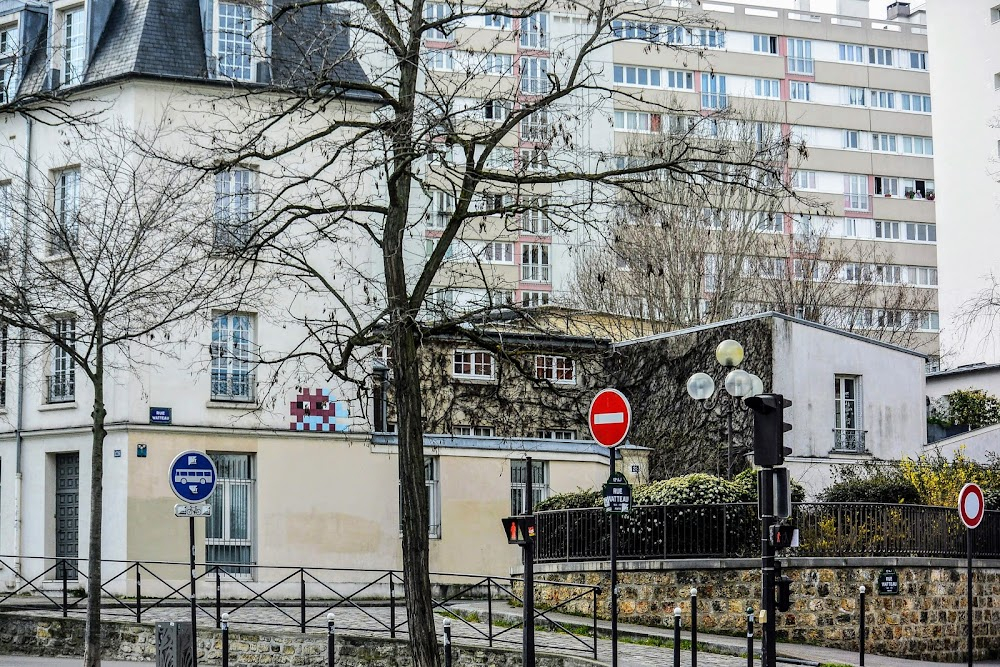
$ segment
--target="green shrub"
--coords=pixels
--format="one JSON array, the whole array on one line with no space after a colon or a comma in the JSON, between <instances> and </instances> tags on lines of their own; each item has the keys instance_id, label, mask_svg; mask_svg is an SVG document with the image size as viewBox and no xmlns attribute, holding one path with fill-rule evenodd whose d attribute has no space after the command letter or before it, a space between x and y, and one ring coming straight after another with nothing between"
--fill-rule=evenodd
<instances>
[{"instance_id":1,"label":"green shrub","mask_svg":"<svg viewBox=\"0 0 1000 667\"><path fill-rule=\"evenodd\" d=\"M739 495L739 502L750 502L754 503L758 502L757 485L758 470L754 469L746 469L738 474L733 480L732 483ZM797 480L791 479L791 490L793 502L801 502L805 499L806 493L805 489Z\"/></svg>"},{"instance_id":2,"label":"green shrub","mask_svg":"<svg viewBox=\"0 0 1000 667\"><path fill-rule=\"evenodd\" d=\"M907 480L902 478L887 478L881 477L870 480L855 479L838 482L823 490L820 494L820 499L827 502L903 503L916 504L920 503L920 496L915 486Z\"/></svg>"},{"instance_id":3,"label":"green shrub","mask_svg":"<svg viewBox=\"0 0 1000 667\"><path fill-rule=\"evenodd\" d=\"M634 503L640 505L695 505L733 503L740 502L739 495L732 483L718 477L702 473L696 473L638 486L633 492Z\"/></svg>"},{"instance_id":4,"label":"green shrub","mask_svg":"<svg viewBox=\"0 0 1000 667\"><path fill-rule=\"evenodd\" d=\"M600 490L596 489L590 490L586 490L578 489L577 491L558 494L551 496L534 506L535 511L558 510L598 507L603 505L603 498Z\"/></svg>"}]
</instances>

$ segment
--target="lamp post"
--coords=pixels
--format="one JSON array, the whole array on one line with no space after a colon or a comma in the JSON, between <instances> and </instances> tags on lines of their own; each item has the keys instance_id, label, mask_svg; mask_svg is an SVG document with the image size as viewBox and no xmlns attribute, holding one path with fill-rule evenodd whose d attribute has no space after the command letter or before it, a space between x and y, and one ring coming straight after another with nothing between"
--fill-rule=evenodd
<instances>
[{"instance_id":1,"label":"lamp post","mask_svg":"<svg viewBox=\"0 0 1000 667\"><path fill-rule=\"evenodd\" d=\"M716 360L725 369L730 369L725 378L724 385L726 392L734 399L741 399L763 393L763 382L759 377L737 367L741 364L744 358L744 350L740 343L731 339L725 339L716 348ZM710 405L706 402L715 394L715 380L706 372L697 372L687 380L687 393L706 410L714 409L714 405ZM733 456L733 432L732 423L733 407L731 401L725 401L727 424L727 460L726 479L732 478Z\"/></svg>"}]
</instances>

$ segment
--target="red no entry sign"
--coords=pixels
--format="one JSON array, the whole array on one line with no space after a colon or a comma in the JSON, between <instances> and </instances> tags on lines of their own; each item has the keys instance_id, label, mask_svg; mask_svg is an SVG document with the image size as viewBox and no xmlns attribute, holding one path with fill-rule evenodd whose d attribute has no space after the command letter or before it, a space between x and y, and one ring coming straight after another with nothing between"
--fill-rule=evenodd
<instances>
[{"instance_id":1,"label":"red no entry sign","mask_svg":"<svg viewBox=\"0 0 1000 667\"><path fill-rule=\"evenodd\" d=\"M597 394L592 401L589 412L589 425L592 436L599 443L607 447L613 447L623 443L629 431L631 420L631 409L628 399L620 392L614 389L604 389Z\"/></svg>"},{"instance_id":2,"label":"red no entry sign","mask_svg":"<svg viewBox=\"0 0 1000 667\"><path fill-rule=\"evenodd\" d=\"M960 492L959 497L958 508L961 519L967 528L973 529L977 527L983 519L985 511L985 505L983 493L980 487L974 483L970 483L963 486Z\"/></svg>"}]
</instances>

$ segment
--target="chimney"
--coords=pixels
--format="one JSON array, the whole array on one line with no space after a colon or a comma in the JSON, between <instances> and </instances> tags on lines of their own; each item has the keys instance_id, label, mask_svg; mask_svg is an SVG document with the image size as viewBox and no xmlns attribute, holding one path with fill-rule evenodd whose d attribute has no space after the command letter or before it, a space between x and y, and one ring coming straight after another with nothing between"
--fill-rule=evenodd
<instances>
[{"instance_id":1,"label":"chimney","mask_svg":"<svg viewBox=\"0 0 1000 667\"><path fill-rule=\"evenodd\" d=\"M895 2L887 6L887 19L890 20L903 19L910 16L910 3L906 2Z\"/></svg>"}]
</instances>

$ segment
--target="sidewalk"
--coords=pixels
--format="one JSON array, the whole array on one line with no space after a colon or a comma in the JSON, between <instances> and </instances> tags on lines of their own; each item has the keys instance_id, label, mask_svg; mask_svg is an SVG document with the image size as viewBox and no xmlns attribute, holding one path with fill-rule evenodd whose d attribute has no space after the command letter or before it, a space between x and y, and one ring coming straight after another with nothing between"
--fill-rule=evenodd
<instances>
[{"instance_id":1,"label":"sidewalk","mask_svg":"<svg viewBox=\"0 0 1000 667\"><path fill-rule=\"evenodd\" d=\"M831 663L850 665L859 665L859 656L857 652L801 644L779 643L777 647L777 658L789 658L822 664ZM731 655L744 655L747 647L746 638L712 634L698 632L698 645L706 650ZM928 665L939 667L966 667L967 663L931 663L924 661L869 654L865 655L865 667L920 667ZM651 637L658 640L673 640L673 630L668 628L619 623L619 638L637 640ZM522 617L522 609L494 600L492 606L494 616L509 615L509 621L518 622ZM546 614L557 622L569 625L590 625L591 619L555 612ZM470 612L486 614L486 602L475 601L456 604L447 606L457 612ZM1000 667L1000 661L975 661L976 667ZM597 623L600 631L610 633L611 622L598 619ZM761 642L757 638L754 643L755 653L759 656ZM690 633L682 630L683 640L690 640ZM627 643L620 641L619 648ZM755 631L759 638L759 626ZM537 622L542 625L544 619Z\"/></svg>"}]
</instances>

